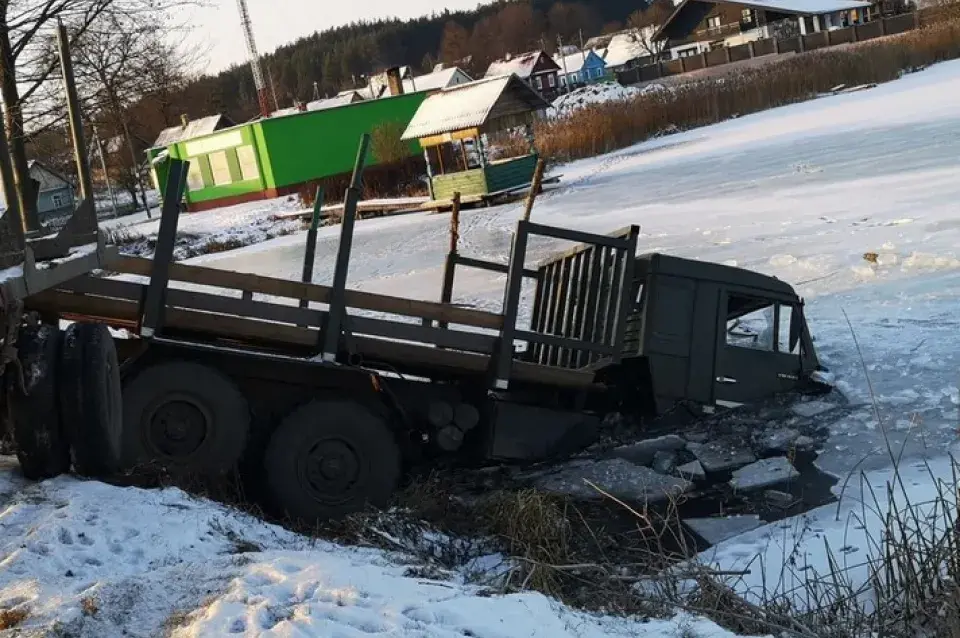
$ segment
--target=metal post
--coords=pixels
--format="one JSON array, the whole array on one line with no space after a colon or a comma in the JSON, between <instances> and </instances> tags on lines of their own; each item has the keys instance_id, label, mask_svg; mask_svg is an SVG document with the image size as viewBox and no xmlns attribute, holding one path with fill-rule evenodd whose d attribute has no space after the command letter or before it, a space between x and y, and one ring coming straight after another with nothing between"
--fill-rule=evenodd
<instances>
[{"instance_id":1,"label":"metal post","mask_svg":"<svg viewBox=\"0 0 960 638\"><path fill-rule=\"evenodd\" d=\"M94 142L97 148L107 190L110 198L113 211L113 217L117 219L118 215L117 205L113 190L108 175L104 152L102 144L95 126L93 128Z\"/></svg>"},{"instance_id":2,"label":"metal post","mask_svg":"<svg viewBox=\"0 0 960 638\"><path fill-rule=\"evenodd\" d=\"M307 237L303 266L302 279L303 283L311 283L315 261L315 254L317 239L317 235L324 195L324 190L322 186L317 187L311 222ZM299 303L299 308L307 308L309 303L309 299L301 299Z\"/></svg>"},{"instance_id":3,"label":"metal post","mask_svg":"<svg viewBox=\"0 0 960 638\"><path fill-rule=\"evenodd\" d=\"M74 149L79 181L81 198L92 200L93 193L92 182L88 165L86 160L88 156L82 128L80 105L69 48L69 42L66 27L60 22L58 28L58 48L67 98L68 116Z\"/></svg>"},{"instance_id":4,"label":"metal post","mask_svg":"<svg viewBox=\"0 0 960 638\"><path fill-rule=\"evenodd\" d=\"M157 237L151 272L151 277L142 306L140 320L140 337L151 338L162 329L166 293L169 281L169 269L172 262L180 210L180 202L186 182L186 177L189 167L189 162L172 158L164 190L160 224Z\"/></svg>"},{"instance_id":5,"label":"metal post","mask_svg":"<svg viewBox=\"0 0 960 638\"><path fill-rule=\"evenodd\" d=\"M503 308L503 323L498 350L498 355L495 359L495 369L493 383L495 389L503 390L508 389L513 360L513 340L516 328L528 235L528 222L520 221L517 225L511 251Z\"/></svg>"},{"instance_id":6,"label":"metal post","mask_svg":"<svg viewBox=\"0 0 960 638\"><path fill-rule=\"evenodd\" d=\"M334 362L338 352L340 335L346 311L345 304L345 289L351 251L357 206L359 200L361 180L371 135L364 133L361 138L350 186L347 190L345 197L340 239L330 299L328 316L321 354L323 361Z\"/></svg>"}]
</instances>

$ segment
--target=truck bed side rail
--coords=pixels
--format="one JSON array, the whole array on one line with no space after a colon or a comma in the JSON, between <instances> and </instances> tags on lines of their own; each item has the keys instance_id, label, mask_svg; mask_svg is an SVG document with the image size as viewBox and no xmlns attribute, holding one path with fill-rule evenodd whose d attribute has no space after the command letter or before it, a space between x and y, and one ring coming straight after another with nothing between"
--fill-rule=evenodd
<instances>
[{"instance_id":1,"label":"truck bed side rail","mask_svg":"<svg viewBox=\"0 0 960 638\"><path fill-rule=\"evenodd\" d=\"M526 341L529 349L523 358L539 365L572 369L582 368L604 357L616 362L621 356L628 312L631 307L633 269L639 226L632 226L612 235L602 235L519 221L512 246L504 304L504 322L494 386L507 388L515 341ZM537 235L581 243L581 245L557 255L538 267L536 292L530 329L521 329L517 324L522 278L527 275L524 262L529 235Z\"/></svg>"},{"instance_id":2,"label":"truck bed side rail","mask_svg":"<svg viewBox=\"0 0 960 638\"><path fill-rule=\"evenodd\" d=\"M554 256L539 265L536 290L531 321L531 332L519 331L518 336L530 339L530 348L525 358L529 361L543 365L576 369L588 366L604 358L616 361L620 359L624 346L627 318L633 307L635 257L639 226L631 226L607 235L590 235L578 232L576 239L584 243Z\"/></svg>"}]
</instances>

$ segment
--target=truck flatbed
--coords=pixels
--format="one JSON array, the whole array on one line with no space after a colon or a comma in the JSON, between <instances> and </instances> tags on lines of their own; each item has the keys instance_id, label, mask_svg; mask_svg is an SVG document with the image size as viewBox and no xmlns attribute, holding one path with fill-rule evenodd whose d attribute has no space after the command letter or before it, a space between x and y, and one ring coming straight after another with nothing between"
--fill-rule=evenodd
<instances>
[{"instance_id":1,"label":"truck flatbed","mask_svg":"<svg viewBox=\"0 0 960 638\"><path fill-rule=\"evenodd\" d=\"M331 287L176 263L169 266L170 281L218 288L218 292L203 292L172 287L167 290L165 322L168 329L206 340L227 340L255 347L279 348L305 358L315 356L328 311L317 308L302 308L272 300L254 300L253 295L329 304L332 292ZM489 369L499 336L475 330L500 330L504 323L504 315L443 304L348 290L344 298L349 311L370 311L406 317L406 321L350 315L346 323L351 333L347 348L357 361L375 368L394 369L402 373L434 377L483 376ZM65 319L94 319L116 328L136 329L140 318L140 305L149 284L114 278L82 276L31 297L31 309L58 313ZM543 365L514 359L510 376L523 383L585 388L595 385L593 371ZM153 263L150 259L121 255L106 264L106 269L128 275L149 276ZM423 325L423 320L443 322L475 329L438 328Z\"/></svg>"}]
</instances>

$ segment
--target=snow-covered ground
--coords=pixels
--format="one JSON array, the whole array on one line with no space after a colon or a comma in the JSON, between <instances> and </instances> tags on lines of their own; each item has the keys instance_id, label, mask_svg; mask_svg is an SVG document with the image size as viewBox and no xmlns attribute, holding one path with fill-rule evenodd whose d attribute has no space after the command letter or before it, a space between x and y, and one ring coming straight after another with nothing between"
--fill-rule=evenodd
<instances>
[{"instance_id":1,"label":"snow-covered ground","mask_svg":"<svg viewBox=\"0 0 960 638\"><path fill-rule=\"evenodd\" d=\"M562 187L541 197L533 212L536 221L604 233L633 222L642 226L641 248L750 267L789 280L805 296L819 354L854 407L850 415L828 425L831 434L817 462L847 489L842 501L720 543L703 559L736 569L758 555L779 571L788 557L821 569L825 560L824 539L856 563L875 550L864 530L876 530L877 518L856 521L866 484L882 487L892 475L886 444L903 453L906 482L917 499L930 497L932 476L946 476L946 455L957 442L960 356L960 208L960 62L942 64L873 89L782 108L645 143L603 157L564 165ZM0 470L0 610L22 604L32 609L26 622L50 628L57 619L92 636L157 635L168 620L183 635L311 635L478 636L725 635L707 624L682 634L682 620L650 625L578 615L536 595L483 597L455 579L444 583L407 578L386 553L319 545L173 491L145 492L65 479L24 486L9 467ZM429 299L438 298L449 220L445 215L415 214L358 222L348 285L366 290ZM291 278L300 276L304 235L299 233L197 260L216 267ZM462 253L506 261L511 232L522 205L462 211ZM467 271L458 277L454 300L497 309L502 296L503 278ZM331 280L339 227L321 228L314 281ZM542 257L561 244L539 240L530 246L530 259ZM742 588L758 587L761 577L777 583L776 574L754 569ZM872 414L874 397L884 420L879 425ZM84 599L96 595L97 613Z\"/></svg>"},{"instance_id":2,"label":"snow-covered ground","mask_svg":"<svg viewBox=\"0 0 960 638\"><path fill-rule=\"evenodd\" d=\"M306 538L219 505L189 497L177 489L152 490L126 489L65 477L33 485L16 478L14 460L0 456L0 611L23 613L21 624L0 636L24 634L71 636L79 638L148 637L290 636L357 637L365 635L426 638L483 637L601 638L605 637L668 638L689 627L699 638L724 638L733 636L708 622L683 615L664 621L642 622L583 614L566 608L539 594L483 595L454 574L446 581L406 575L403 557L371 549L349 548Z\"/></svg>"}]
</instances>

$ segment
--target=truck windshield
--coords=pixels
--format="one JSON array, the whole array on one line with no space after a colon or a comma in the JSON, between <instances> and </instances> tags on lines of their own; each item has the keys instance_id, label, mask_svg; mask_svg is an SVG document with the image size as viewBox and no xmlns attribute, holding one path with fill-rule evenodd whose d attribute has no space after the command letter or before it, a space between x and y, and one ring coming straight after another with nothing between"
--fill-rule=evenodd
<instances>
[{"instance_id":1,"label":"truck windshield","mask_svg":"<svg viewBox=\"0 0 960 638\"><path fill-rule=\"evenodd\" d=\"M728 298L726 321L726 342L727 346L757 349L766 351L796 354L800 345L795 344L791 347L790 330L793 313L793 306L757 297L730 294Z\"/></svg>"}]
</instances>

